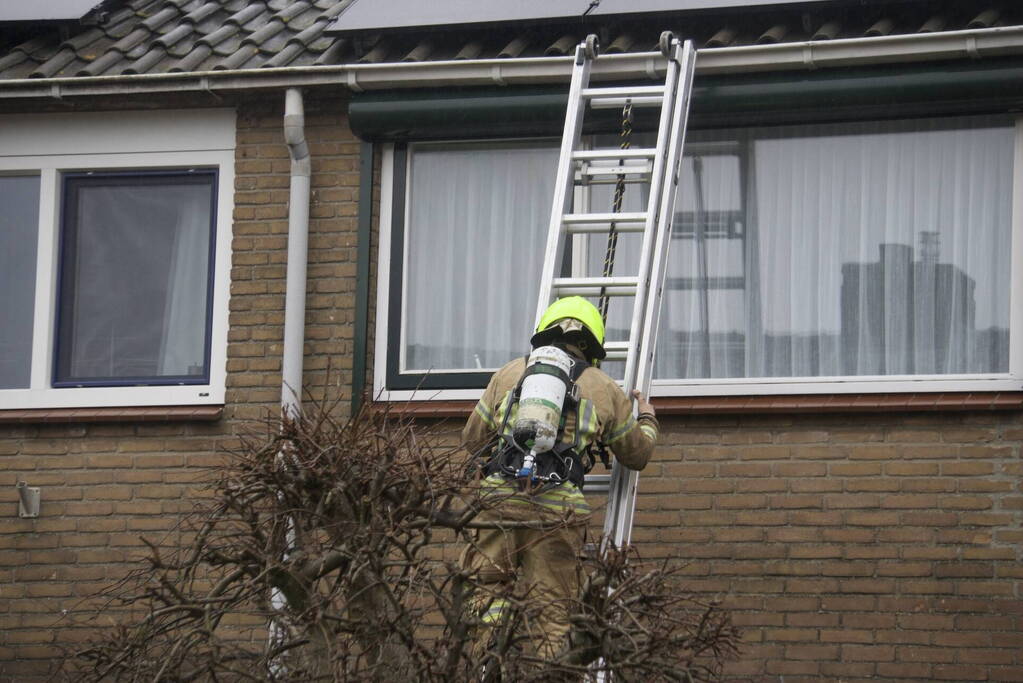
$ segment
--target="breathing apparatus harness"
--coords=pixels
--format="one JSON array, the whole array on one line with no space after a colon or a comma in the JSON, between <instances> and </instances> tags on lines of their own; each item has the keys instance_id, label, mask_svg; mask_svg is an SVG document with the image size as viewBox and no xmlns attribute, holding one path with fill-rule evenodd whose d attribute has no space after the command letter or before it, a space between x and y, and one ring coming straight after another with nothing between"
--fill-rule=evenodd
<instances>
[{"instance_id":1,"label":"breathing apparatus harness","mask_svg":"<svg viewBox=\"0 0 1023 683\"><path fill-rule=\"evenodd\" d=\"M533 493L543 492L569 481L582 489L585 476L595 464L594 450L605 466L609 468L609 458L605 444L596 443L580 449L580 393L577 381L589 365L555 346L541 346L526 357L526 369L511 393L492 456L484 468L485 475L497 474L509 480L515 480L521 488L529 487ZM563 438L568 415L574 412L576 417L573 442L566 443ZM509 431L512 409L517 404L518 409L515 422Z\"/></svg>"}]
</instances>

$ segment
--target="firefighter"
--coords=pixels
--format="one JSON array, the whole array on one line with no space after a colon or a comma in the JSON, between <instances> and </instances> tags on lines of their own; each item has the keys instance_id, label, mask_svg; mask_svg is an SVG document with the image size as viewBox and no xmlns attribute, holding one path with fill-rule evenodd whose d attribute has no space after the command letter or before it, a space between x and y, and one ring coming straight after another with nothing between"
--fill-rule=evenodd
<instances>
[{"instance_id":1,"label":"firefighter","mask_svg":"<svg viewBox=\"0 0 1023 683\"><path fill-rule=\"evenodd\" d=\"M638 417L634 417L632 403L616 382L596 366L604 356L604 323L595 306L579 296L557 300L545 312L530 342L534 350L530 357L513 360L495 373L462 432L463 446L472 454L486 453L481 492L485 500L495 501L478 519L494 523L531 522L533 527L479 529L475 542L464 550L463 567L474 573L481 584L508 585L519 580L519 587L530 587L530 597L541 601L540 616L528 635L538 656L552 659L565 644L569 628L567 609L580 590L579 562L591 509L582 493L583 476L593 464L593 450L599 443L608 446L622 466L639 471L646 466L658 437L658 425L653 407L637 390ZM520 432L527 402L524 376L549 380L554 376L564 381L565 399L555 445L547 452L526 451ZM484 627L477 637L477 647L485 647L492 633L490 629L500 625L507 603L481 590L474 606ZM568 354L574 372L534 368L534 356L553 347ZM535 452L535 463L525 468L531 461L526 458Z\"/></svg>"}]
</instances>

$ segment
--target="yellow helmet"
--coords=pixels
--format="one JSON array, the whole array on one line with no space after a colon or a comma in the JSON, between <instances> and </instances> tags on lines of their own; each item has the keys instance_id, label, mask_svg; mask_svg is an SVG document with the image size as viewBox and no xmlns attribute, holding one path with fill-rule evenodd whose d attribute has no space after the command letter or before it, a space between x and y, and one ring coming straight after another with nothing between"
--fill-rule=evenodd
<instances>
[{"instance_id":1,"label":"yellow helmet","mask_svg":"<svg viewBox=\"0 0 1023 683\"><path fill-rule=\"evenodd\" d=\"M578 346L591 361L603 359L606 355L603 345L605 337L604 323L598 309L587 300L579 296L572 296L557 300L549 306L541 317L531 341L534 348L551 343L566 336L568 341ZM582 325L575 329L570 326L558 325L565 320L578 321Z\"/></svg>"}]
</instances>

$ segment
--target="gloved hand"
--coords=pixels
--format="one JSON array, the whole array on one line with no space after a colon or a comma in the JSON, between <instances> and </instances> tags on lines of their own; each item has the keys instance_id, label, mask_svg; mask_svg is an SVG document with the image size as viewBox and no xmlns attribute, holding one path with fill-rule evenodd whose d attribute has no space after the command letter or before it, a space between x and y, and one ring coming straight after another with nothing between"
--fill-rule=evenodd
<instances>
[{"instance_id":1,"label":"gloved hand","mask_svg":"<svg viewBox=\"0 0 1023 683\"><path fill-rule=\"evenodd\" d=\"M652 405L643 395L639 390L633 390L632 395L636 399L639 416L647 415L654 417L656 414L655 410Z\"/></svg>"}]
</instances>

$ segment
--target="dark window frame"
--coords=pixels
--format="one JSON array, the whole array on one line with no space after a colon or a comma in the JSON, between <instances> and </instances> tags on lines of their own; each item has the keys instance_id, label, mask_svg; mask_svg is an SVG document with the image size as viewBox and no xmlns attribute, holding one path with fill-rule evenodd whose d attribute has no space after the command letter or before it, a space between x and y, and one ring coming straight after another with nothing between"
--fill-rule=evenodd
<instances>
[{"instance_id":1,"label":"dark window frame","mask_svg":"<svg viewBox=\"0 0 1023 683\"><path fill-rule=\"evenodd\" d=\"M217 168L190 168L182 169L114 170L65 172L61 174L59 227L57 232L58 246L55 317L50 384L52 388L65 388L208 385L211 379L212 332L216 257L219 173ZM203 349L203 371L201 375L182 375L158 377L144 376L109 378L92 377L71 378L69 373L62 377L62 370L69 365L70 347L65 341L72 328L71 303L74 299L70 277L75 261L74 256L77 243L77 192L79 187L109 184L116 180L131 179L134 185L158 185L167 178L187 179L189 183L208 186L210 191L209 231L205 321Z\"/></svg>"}]
</instances>

